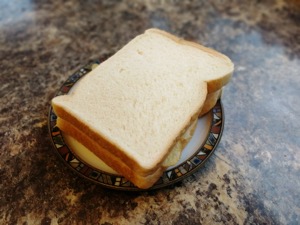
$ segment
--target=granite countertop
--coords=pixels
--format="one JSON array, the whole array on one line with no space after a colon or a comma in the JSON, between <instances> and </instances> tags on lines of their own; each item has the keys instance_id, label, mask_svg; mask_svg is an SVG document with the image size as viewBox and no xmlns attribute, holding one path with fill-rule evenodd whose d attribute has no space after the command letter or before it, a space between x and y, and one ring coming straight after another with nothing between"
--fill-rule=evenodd
<instances>
[{"instance_id":1,"label":"granite countertop","mask_svg":"<svg viewBox=\"0 0 300 225\"><path fill-rule=\"evenodd\" d=\"M63 1L5 0L0 2L0 138L1 142L0 159L0 224L300 224L300 102L300 5L296 0L276 1L187 1L165 1L161 0L133 1ZM230 84L224 88L222 100L226 119L222 139L214 153L200 170L175 185L161 189L143 192L126 192L107 189L80 177L68 168L55 154L48 132L47 120L50 101L64 81L78 68L91 60L116 51L132 38L150 27L160 28L187 39L199 42L226 54L235 62L235 72Z\"/></svg>"}]
</instances>

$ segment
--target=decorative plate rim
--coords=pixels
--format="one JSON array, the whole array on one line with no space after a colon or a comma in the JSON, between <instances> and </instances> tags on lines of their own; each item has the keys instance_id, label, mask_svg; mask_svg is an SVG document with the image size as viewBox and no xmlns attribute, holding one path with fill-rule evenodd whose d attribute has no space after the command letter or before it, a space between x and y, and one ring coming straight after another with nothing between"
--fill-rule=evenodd
<instances>
[{"instance_id":1,"label":"decorative plate rim","mask_svg":"<svg viewBox=\"0 0 300 225\"><path fill-rule=\"evenodd\" d=\"M219 99L213 109L208 113L212 113L212 119L209 131L204 142L198 148L193 155L183 162L170 169L167 169L155 184L150 189L141 189L137 187L121 175L117 175L102 171L91 166L81 160L76 156L65 142L62 133L56 125L56 116L51 105L48 114L48 128L51 140L55 150L61 160L72 170L82 177L95 183L107 188L128 191L144 191L162 188L176 183L191 175L204 165L213 153L218 145L221 139L224 127L224 111L221 99ZM91 62L79 69L66 80L58 91L55 96L63 95L67 94L74 84L80 79L106 59L104 59Z\"/></svg>"}]
</instances>

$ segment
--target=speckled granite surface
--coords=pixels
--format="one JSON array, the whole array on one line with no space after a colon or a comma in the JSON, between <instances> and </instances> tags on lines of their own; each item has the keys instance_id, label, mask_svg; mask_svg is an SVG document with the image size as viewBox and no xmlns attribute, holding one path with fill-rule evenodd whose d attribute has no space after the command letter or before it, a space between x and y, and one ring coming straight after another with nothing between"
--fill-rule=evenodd
<instances>
[{"instance_id":1,"label":"speckled granite surface","mask_svg":"<svg viewBox=\"0 0 300 225\"><path fill-rule=\"evenodd\" d=\"M0 147L0 224L300 224L300 106L299 102L300 90L300 6L296 0L282 1L226 1L170 1L158 0L136 1L63 1L5 0L0 2ZM114 52L135 36L150 27L157 27L217 49L231 57L237 68L231 83L225 88L223 102L226 116L225 129L221 142L214 154L201 170L174 186L150 192L130 193L108 190L82 179L65 167L54 152L47 130L47 115L50 101L58 88L75 69L104 54Z\"/></svg>"}]
</instances>

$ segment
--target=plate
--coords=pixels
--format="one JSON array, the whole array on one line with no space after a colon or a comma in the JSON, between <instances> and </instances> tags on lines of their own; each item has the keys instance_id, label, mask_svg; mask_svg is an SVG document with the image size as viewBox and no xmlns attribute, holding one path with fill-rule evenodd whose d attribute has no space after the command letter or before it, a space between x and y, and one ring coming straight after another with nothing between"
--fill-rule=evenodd
<instances>
[{"instance_id":1,"label":"plate","mask_svg":"<svg viewBox=\"0 0 300 225\"><path fill-rule=\"evenodd\" d=\"M75 140L61 131L56 125L57 116L55 114L51 106L48 117L49 133L54 146L54 149L60 159L71 169L81 176L95 183L108 188L130 191L140 191L145 189L139 189L132 183L109 167L96 156ZM218 100L213 109L204 116L198 119L196 130L192 138L183 151L180 159L177 164L167 169L160 178L150 189L156 189L168 186L182 180L192 174L203 166L216 148L221 138L224 125L224 115L221 100ZM56 96L68 94L71 89L80 78L84 76L99 65L103 60L99 61L94 61L79 69L67 79L57 93Z\"/></svg>"}]
</instances>

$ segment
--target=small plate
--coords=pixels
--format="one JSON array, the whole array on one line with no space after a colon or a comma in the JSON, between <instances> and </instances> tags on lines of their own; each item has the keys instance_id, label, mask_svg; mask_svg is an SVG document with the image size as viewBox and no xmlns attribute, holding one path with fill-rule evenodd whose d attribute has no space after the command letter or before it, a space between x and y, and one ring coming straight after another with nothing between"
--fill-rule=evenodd
<instances>
[{"instance_id":1,"label":"small plate","mask_svg":"<svg viewBox=\"0 0 300 225\"><path fill-rule=\"evenodd\" d=\"M117 173L75 140L62 132L60 130L56 125L56 120L57 118L51 106L50 108L48 119L49 129L50 136L54 145L55 152L58 153L59 158L70 168L82 177L108 188L130 191L139 191L144 190L138 188L125 178ZM194 173L198 169L203 166L206 161L210 157L217 146L221 138L224 125L224 115L221 100L219 100L212 110L204 116L198 120L197 126L194 134L191 140L183 151L180 159L177 164L167 169L156 183L149 189L155 189L164 187L175 183ZM57 93L57 96L67 94L76 82L82 77L95 68L100 64L100 61L93 61L77 71L67 79Z\"/></svg>"}]
</instances>

